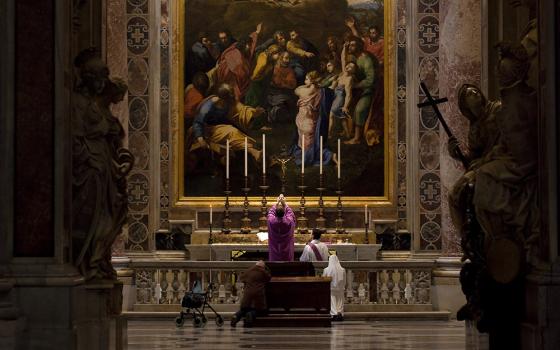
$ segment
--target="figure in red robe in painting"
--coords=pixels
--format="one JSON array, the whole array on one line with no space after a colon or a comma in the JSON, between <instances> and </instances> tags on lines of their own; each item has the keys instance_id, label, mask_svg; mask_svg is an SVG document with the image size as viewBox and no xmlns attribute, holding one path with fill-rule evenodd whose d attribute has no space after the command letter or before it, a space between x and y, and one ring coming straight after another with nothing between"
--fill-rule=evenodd
<instances>
[{"instance_id":1,"label":"figure in red robe in painting","mask_svg":"<svg viewBox=\"0 0 560 350\"><path fill-rule=\"evenodd\" d=\"M217 77L219 83L225 83L233 87L237 101L242 101L250 85L253 65L253 61L257 40L263 24L259 23L256 30L246 38L235 43L225 49L218 60L217 67Z\"/></svg>"}]
</instances>

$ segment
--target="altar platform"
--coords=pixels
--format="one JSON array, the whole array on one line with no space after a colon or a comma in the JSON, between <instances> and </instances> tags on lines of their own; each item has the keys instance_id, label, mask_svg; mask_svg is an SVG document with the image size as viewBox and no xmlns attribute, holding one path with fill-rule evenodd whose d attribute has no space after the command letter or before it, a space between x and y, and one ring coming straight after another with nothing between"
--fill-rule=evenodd
<instances>
[{"instance_id":1,"label":"altar platform","mask_svg":"<svg viewBox=\"0 0 560 350\"><path fill-rule=\"evenodd\" d=\"M190 260L197 261L228 261L235 260L245 252L250 252L265 253L265 260L268 252L268 243L247 243L243 244L229 243L215 243L211 244L188 244L184 246L188 252ZM377 260L377 256L381 245L375 244L363 244L342 243L338 244L327 244L329 250L331 254L336 253L340 261L372 261ZM294 249L296 253L300 253L304 250L305 244L297 243Z\"/></svg>"},{"instance_id":2,"label":"altar platform","mask_svg":"<svg viewBox=\"0 0 560 350\"><path fill-rule=\"evenodd\" d=\"M185 248L189 254L188 259L195 261L225 261L244 260L239 258L245 253L264 253L257 256L261 259L266 260L268 255L268 245L267 241L260 241L257 236L257 232L246 234L235 233L225 234L218 232L213 233L211 237L209 231L193 231L190 244L186 244ZM362 232L351 232L340 234L330 232L322 235L321 241L327 245L331 254L336 253L341 261L372 261L377 260L381 244L365 244L365 234ZM296 257L300 255L311 236L310 234L300 234L296 233L294 236ZM375 235L371 233L368 236L368 242L375 242Z\"/></svg>"}]
</instances>

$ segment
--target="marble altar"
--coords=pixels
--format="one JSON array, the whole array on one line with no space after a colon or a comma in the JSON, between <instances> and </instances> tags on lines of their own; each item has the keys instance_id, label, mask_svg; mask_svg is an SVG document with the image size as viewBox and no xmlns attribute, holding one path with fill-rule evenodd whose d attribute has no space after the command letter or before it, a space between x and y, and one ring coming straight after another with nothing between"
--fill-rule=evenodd
<instances>
[{"instance_id":1,"label":"marble altar","mask_svg":"<svg viewBox=\"0 0 560 350\"><path fill-rule=\"evenodd\" d=\"M268 243L214 243L212 244L186 244L185 247L190 254L190 260L197 261L228 261L232 260L232 252L240 251L251 252L268 252ZM376 244L335 243L337 244L327 244L330 252L335 251L341 261L372 261L377 260L377 255L381 245ZM301 253L306 245L301 243L295 243L295 252Z\"/></svg>"}]
</instances>

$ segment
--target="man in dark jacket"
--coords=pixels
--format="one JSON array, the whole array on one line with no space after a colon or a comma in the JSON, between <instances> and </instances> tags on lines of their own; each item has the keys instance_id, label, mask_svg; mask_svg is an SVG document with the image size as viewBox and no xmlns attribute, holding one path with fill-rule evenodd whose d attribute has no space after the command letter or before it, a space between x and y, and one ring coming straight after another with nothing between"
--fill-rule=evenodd
<instances>
[{"instance_id":1,"label":"man in dark jacket","mask_svg":"<svg viewBox=\"0 0 560 350\"><path fill-rule=\"evenodd\" d=\"M231 321L231 326L235 327L237 323L245 316L245 326L250 327L256 316L265 314L267 309L265 291L266 283L270 281L271 275L264 262L260 259L256 264L245 271L241 277L241 280L244 284L244 291L240 306L240 310L236 312Z\"/></svg>"}]
</instances>

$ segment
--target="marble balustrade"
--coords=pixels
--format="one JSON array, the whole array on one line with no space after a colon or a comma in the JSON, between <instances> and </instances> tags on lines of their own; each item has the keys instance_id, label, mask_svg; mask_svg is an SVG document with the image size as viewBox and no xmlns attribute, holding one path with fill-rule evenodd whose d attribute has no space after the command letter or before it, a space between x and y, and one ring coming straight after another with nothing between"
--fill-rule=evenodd
<instances>
[{"instance_id":1,"label":"marble balustrade","mask_svg":"<svg viewBox=\"0 0 560 350\"><path fill-rule=\"evenodd\" d=\"M133 310L146 311L179 310L179 305L184 294L190 290L195 280L201 280L205 290L211 282L213 286L210 302L223 310L230 310L226 306L237 306L243 292L243 285L238 278L245 269L255 263L248 261L183 261L131 261L128 266L132 287L135 293ZM347 261L342 263L347 272L345 295L346 303L353 311L365 311L386 310L397 311L432 310L432 270L436 264L430 261L410 261ZM321 275L323 270L327 266L327 262L315 262L316 275Z\"/></svg>"}]
</instances>

